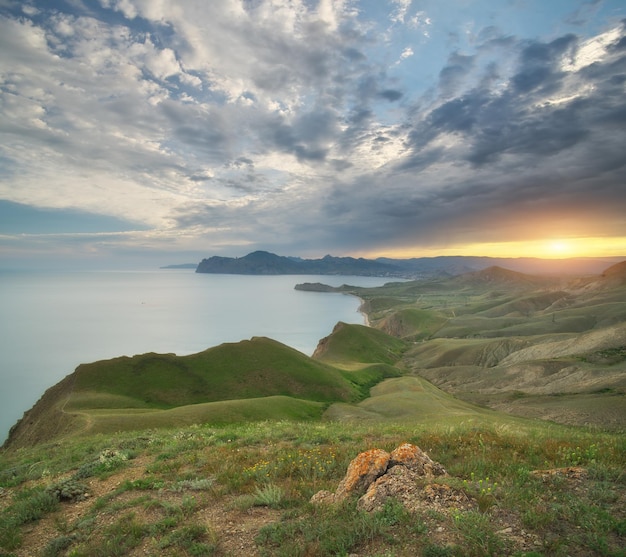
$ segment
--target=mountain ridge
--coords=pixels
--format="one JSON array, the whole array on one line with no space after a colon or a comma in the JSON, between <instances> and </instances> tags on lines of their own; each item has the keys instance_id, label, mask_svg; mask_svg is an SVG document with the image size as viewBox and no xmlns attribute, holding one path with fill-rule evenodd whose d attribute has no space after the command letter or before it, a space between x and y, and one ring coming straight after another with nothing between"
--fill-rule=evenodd
<instances>
[{"instance_id":1,"label":"mountain ridge","mask_svg":"<svg viewBox=\"0 0 626 557\"><path fill-rule=\"evenodd\" d=\"M396 278L422 278L436 276L453 276L482 270L491 267L501 267L509 270L528 274L551 275L596 275L606 270L611 264L621 262L625 257L548 259L534 258L498 258L474 256L446 256L397 259L383 257L371 259L326 255L319 259L307 259L291 256L282 256L266 251L258 250L241 257L212 256L201 261L196 268L196 273L262 275L289 275L294 274L374 276Z\"/></svg>"}]
</instances>

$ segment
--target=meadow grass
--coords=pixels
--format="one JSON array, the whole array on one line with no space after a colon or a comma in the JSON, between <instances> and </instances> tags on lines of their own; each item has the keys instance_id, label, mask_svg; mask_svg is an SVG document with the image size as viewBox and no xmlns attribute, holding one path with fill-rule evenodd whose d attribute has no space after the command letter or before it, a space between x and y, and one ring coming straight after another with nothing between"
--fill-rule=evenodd
<instances>
[{"instance_id":1,"label":"meadow grass","mask_svg":"<svg viewBox=\"0 0 626 557\"><path fill-rule=\"evenodd\" d=\"M310 358L295 350L271 339L259 337L237 343L226 343L196 354L184 356L151 353L100 361L79 366L75 373L75 383L66 406L67 410L88 410L100 408L154 408L165 409L200 403L264 397L280 395L321 402L356 399L360 395L336 368Z\"/></svg>"},{"instance_id":2,"label":"meadow grass","mask_svg":"<svg viewBox=\"0 0 626 557\"><path fill-rule=\"evenodd\" d=\"M3 492L0 520L0 546L7 556L22 545L24 527L48 516L56 516L57 535L48 541L45 555L121 555L140 545L167 554L225 555L219 532L198 518L206 505L233 505L241 510L255 506L282 510L283 518L259 530L256 541L262 555L339 555L368 550L368 555L482 555L516 555L515 544L499 531L499 517L514 516L535 541L538 555L619 555L626 539L626 523L622 503L626 494L626 439L619 435L528 420L464 419L451 416L439 423L358 423L277 421L127 432L112 436L103 435L0 453L0 482ZM348 500L342 507L314 508L307 502L319 489L335 489L351 460L361 451L376 447L390 451L404 441L417 444L446 468L451 477L441 480L484 502L477 509L444 515L433 512L411 514L392 502L377 514L358 511L355 500ZM123 478L125 469L139 456L147 462L138 480L121 481L115 490L89 503L89 510L72 524L62 521L63 509L72 502L61 503L48 488L69 475L91 478ZM581 465L588 472L584 482L575 484L556 476L547 480L531 471ZM117 463L110 469L97 468L103 454ZM446 533L445 539L436 537L440 528ZM112 523L102 517L117 517Z\"/></svg>"}]
</instances>

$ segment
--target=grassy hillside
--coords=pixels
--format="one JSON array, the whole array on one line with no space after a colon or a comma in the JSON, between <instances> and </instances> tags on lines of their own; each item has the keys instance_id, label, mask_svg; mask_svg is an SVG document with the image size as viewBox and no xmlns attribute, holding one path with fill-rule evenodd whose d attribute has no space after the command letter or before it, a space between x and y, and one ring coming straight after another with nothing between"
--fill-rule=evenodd
<instances>
[{"instance_id":1,"label":"grassy hillside","mask_svg":"<svg viewBox=\"0 0 626 557\"><path fill-rule=\"evenodd\" d=\"M376 329L360 325L350 325L340 322L335 327L331 335L321 340L313 356L317 360L324 362L335 363L349 362L393 364L397 363L407 346L405 342Z\"/></svg>"},{"instance_id":2,"label":"grassy hillside","mask_svg":"<svg viewBox=\"0 0 626 557\"><path fill-rule=\"evenodd\" d=\"M404 376L387 380L372 388L370 396L357 404L335 403L325 412L324 418L343 421L362 420L370 420L375 422L388 421L413 424L435 421L440 425L450 422L457 422L460 417L485 423L500 422L504 418L500 414L463 401L448 394L421 378Z\"/></svg>"},{"instance_id":3,"label":"grassy hillside","mask_svg":"<svg viewBox=\"0 0 626 557\"><path fill-rule=\"evenodd\" d=\"M7 445L20 446L62 435L112 430L113 424L121 430L136 427L160 426L169 422L187 424L196 415L218 420L217 405L203 413L198 405L230 401L240 419L265 419L268 415L257 398L292 397L288 412L276 407L277 415L320 415L324 408L313 411L306 401L323 404L340 403L331 414L340 416L339 407L352 416L365 412L372 401L353 406L370 395L370 389L382 381L404 374L422 377L459 398L523 415L540 416L565 422L626 427L626 265L617 264L598 277L565 280L553 277L535 277L495 267L450 278L387 284L377 288L340 287L361 297L373 327L338 323L331 335L321 340L312 358L267 338L224 344L190 356L152 353L80 365L72 375L49 391L10 434ZM587 395L577 412L572 400L561 417L554 409L559 406L545 396ZM605 412L593 411L593 406L617 408L608 422ZM409 418L413 416L412 405L404 403L395 410L399 418L401 406ZM609 360L597 356L604 351L612 352ZM377 410L374 417L386 414Z\"/></svg>"},{"instance_id":4,"label":"grassy hillside","mask_svg":"<svg viewBox=\"0 0 626 557\"><path fill-rule=\"evenodd\" d=\"M529 276L496 268L452 278L391 284L375 289L343 287L364 299L372 327L339 323L311 358L265 337L219 346L188 357L153 353L86 364L49 390L13 431L0 457L0 556L55 556L174 555L326 557L351 554L374 556L626 556L626 480L626 265L619 265L600 276L573 280ZM417 444L444 466L450 475L420 483L422 500L410 510L394 499L372 514L358 509L355 498L337 506L313 507L308 501L319 489L335 490L353 457L373 447L390 451L405 441Z\"/></svg>"},{"instance_id":5,"label":"grassy hillside","mask_svg":"<svg viewBox=\"0 0 626 557\"><path fill-rule=\"evenodd\" d=\"M120 402L127 401L135 407L148 407L165 408L205 402L276 395L295 396L320 401L348 400L356 396L356 392L334 368L311 359L299 352L273 340L264 337L237 343L226 343L197 354L182 356L167 354L144 354L139 356L118 358L79 366L75 374L74 394L68 402L66 410L84 409L97 407L97 398L81 396L86 392L106 393L120 398Z\"/></svg>"},{"instance_id":6,"label":"grassy hillside","mask_svg":"<svg viewBox=\"0 0 626 557\"><path fill-rule=\"evenodd\" d=\"M626 539L625 486L626 452L624 437L535 421L493 415L480 418L461 415L436 422L430 414L409 423L353 420L348 428L340 422L277 421L153 429L112 435L96 435L0 453L0 554L7 556L47 556L100 557L153 555L234 557L238 556L327 557L346 555L413 557L417 555L457 557L510 556L623 556ZM424 499L420 507L410 512L391 500L380 512L358 511L354 498L338 506L312 507L308 499L320 489L335 490L353 457L373 447L390 451L405 441L419 445L450 474L424 486L424 493L436 488L442 499ZM460 499L446 507L445 493Z\"/></svg>"},{"instance_id":7,"label":"grassy hillside","mask_svg":"<svg viewBox=\"0 0 626 557\"><path fill-rule=\"evenodd\" d=\"M5 446L19 447L47 440L54 437L97 432L188 424L206 420L220 423L236 420L262 420L270 417L291 418L319 417L327 405L336 401L356 401L368 395L368 387L391 373L383 368L348 372L315 360L289 347L268 338L253 338L252 340L225 344L188 356L152 353L100 361L79 366L74 373L45 393L42 398L11 431Z\"/></svg>"},{"instance_id":8,"label":"grassy hillside","mask_svg":"<svg viewBox=\"0 0 626 557\"><path fill-rule=\"evenodd\" d=\"M580 424L626 429L626 262L611 267L599 276L574 279L551 277L535 277L495 267L451 278L390 284L374 289L353 288L353 292L363 299L373 326L406 340L407 348L396 366L409 373L423 377L457 397L522 415ZM563 413L558 412L560 396L560 400L564 403ZM609 359L598 356L605 352L613 355Z\"/></svg>"}]
</instances>

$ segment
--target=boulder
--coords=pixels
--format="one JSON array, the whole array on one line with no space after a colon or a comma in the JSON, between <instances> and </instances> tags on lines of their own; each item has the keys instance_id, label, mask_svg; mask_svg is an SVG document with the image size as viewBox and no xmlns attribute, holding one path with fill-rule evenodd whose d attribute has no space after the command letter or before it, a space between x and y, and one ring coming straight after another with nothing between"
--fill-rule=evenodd
<instances>
[{"instance_id":1,"label":"boulder","mask_svg":"<svg viewBox=\"0 0 626 557\"><path fill-rule=\"evenodd\" d=\"M331 504L335 502L335 494L327 490L321 490L314 494L310 499L310 503L314 505L325 504Z\"/></svg>"},{"instance_id":2,"label":"boulder","mask_svg":"<svg viewBox=\"0 0 626 557\"><path fill-rule=\"evenodd\" d=\"M349 465L345 476L339 484L335 493L328 491L320 491L312 497L311 504L327 504L340 502L352 495L361 495L358 505L362 510L372 511L381 509L388 498L392 497L400 501L410 510L414 510L421 493L420 479L430 479L447 474L442 465L434 461L417 446L406 443L398 447L390 454L380 449L372 449L359 454Z\"/></svg>"},{"instance_id":3,"label":"boulder","mask_svg":"<svg viewBox=\"0 0 626 557\"><path fill-rule=\"evenodd\" d=\"M363 494L373 482L386 472L390 461L390 454L381 449L371 449L360 454L350 462L345 476L339 485L335 493L335 500L339 502L354 494Z\"/></svg>"}]
</instances>

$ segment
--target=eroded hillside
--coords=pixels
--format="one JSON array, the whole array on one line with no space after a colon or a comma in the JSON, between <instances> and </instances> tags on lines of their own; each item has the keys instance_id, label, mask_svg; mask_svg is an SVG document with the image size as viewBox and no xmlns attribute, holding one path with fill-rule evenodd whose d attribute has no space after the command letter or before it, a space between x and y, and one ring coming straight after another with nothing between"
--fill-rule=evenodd
<instances>
[{"instance_id":1,"label":"eroded hillside","mask_svg":"<svg viewBox=\"0 0 626 557\"><path fill-rule=\"evenodd\" d=\"M499 268L491 268L447 279L388 284L378 289L351 289L353 293L361 297L373 326L410 343L410 348L403 354L402 365L406 372L425 378L446 391L466 400L521 415L545 418L562 422L624 428L626 422L626 261L611 267L599 276L571 279L526 275Z\"/></svg>"}]
</instances>

